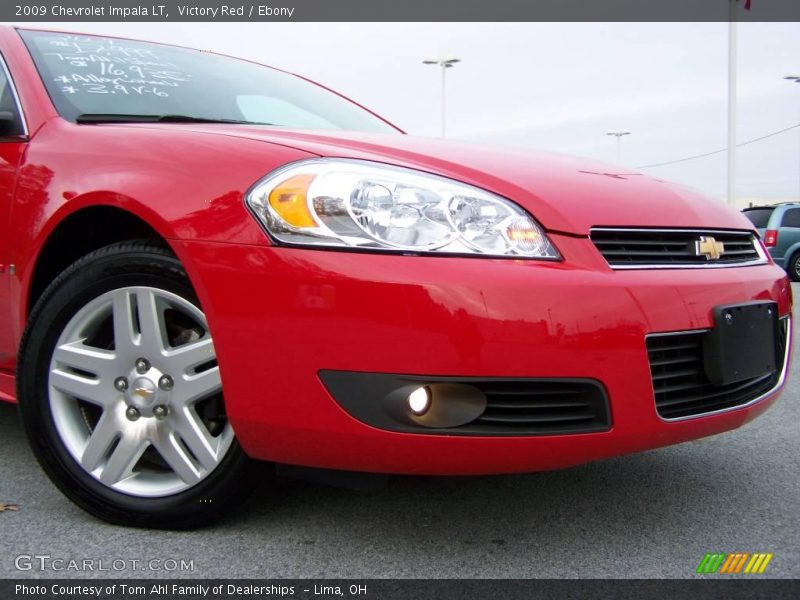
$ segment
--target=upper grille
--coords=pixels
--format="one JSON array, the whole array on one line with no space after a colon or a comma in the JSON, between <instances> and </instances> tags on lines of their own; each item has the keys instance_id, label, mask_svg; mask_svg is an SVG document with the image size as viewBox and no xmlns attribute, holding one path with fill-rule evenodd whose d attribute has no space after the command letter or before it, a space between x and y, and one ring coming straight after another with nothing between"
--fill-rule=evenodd
<instances>
[{"instance_id":1,"label":"upper grille","mask_svg":"<svg viewBox=\"0 0 800 600\"><path fill-rule=\"evenodd\" d=\"M762 376L734 383L719 385L713 385L705 374L703 355L703 331L677 334L658 334L648 336L646 340L658 415L666 419L677 419L731 408L745 404L768 392L778 384L783 367L788 333L788 319L781 319L778 346L779 363L776 371Z\"/></svg>"},{"instance_id":2,"label":"upper grille","mask_svg":"<svg viewBox=\"0 0 800 600\"><path fill-rule=\"evenodd\" d=\"M612 268L662 268L735 266L748 263L758 263L766 261L759 249L758 243L751 232L699 230L631 229L593 229L590 236L592 241ZM715 241L723 243L724 251L719 258L711 259L697 252L697 245L702 237L713 237Z\"/></svg>"},{"instance_id":3,"label":"upper grille","mask_svg":"<svg viewBox=\"0 0 800 600\"><path fill-rule=\"evenodd\" d=\"M610 418L605 391L599 383L586 380L517 380L470 382L485 394L487 401L486 410L479 418L461 428L476 432L516 432L535 435L540 434L577 433L603 431L610 427Z\"/></svg>"}]
</instances>

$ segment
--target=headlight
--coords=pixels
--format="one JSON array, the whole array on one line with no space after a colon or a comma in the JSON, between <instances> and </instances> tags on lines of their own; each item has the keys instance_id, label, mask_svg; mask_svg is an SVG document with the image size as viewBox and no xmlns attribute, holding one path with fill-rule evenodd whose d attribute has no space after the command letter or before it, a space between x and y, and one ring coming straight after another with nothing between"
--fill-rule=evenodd
<instances>
[{"instance_id":1,"label":"headlight","mask_svg":"<svg viewBox=\"0 0 800 600\"><path fill-rule=\"evenodd\" d=\"M355 160L333 159L316 159L292 164L275 172L257 184L246 196L247 205L269 233L278 241L286 244L443 254L470 254L519 257L555 260L561 258L539 225L520 207L510 201L474 187L445 178L408 169Z\"/></svg>"}]
</instances>

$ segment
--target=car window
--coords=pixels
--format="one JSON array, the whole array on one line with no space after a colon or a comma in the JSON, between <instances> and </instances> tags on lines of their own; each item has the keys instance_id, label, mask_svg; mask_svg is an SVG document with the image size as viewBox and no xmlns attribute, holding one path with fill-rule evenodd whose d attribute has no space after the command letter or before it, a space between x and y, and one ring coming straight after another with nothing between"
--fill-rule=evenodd
<instances>
[{"instance_id":1,"label":"car window","mask_svg":"<svg viewBox=\"0 0 800 600\"><path fill-rule=\"evenodd\" d=\"M773 207L768 207L766 208L758 208L745 210L743 213L753 224L757 228L766 228L774 209Z\"/></svg>"},{"instance_id":2,"label":"car window","mask_svg":"<svg viewBox=\"0 0 800 600\"><path fill-rule=\"evenodd\" d=\"M789 209L784 213L781 224L782 227L800 227L800 208L793 208Z\"/></svg>"},{"instance_id":3,"label":"car window","mask_svg":"<svg viewBox=\"0 0 800 600\"><path fill-rule=\"evenodd\" d=\"M237 97L237 104L246 120L258 122L272 122L285 123L303 121L309 128L328 129L335 128L335 124L320 116L308 111L286 99L267 96L253 95L243 95Z\"/></svg>"},{"instance_id":4,"label":"car window","mask_svg":"<svg viewBox=\"0 0 800 600\"><path fill-rule=\"evenodd\" d=\"M303 78L261 65L208 52L158 44L97 36L25 30L19 30L58 112L66 119L74 121L81 115L183 116L197 119L250 122L296 128L319 128L394 133L398 130L357 104Z\"/></svg>"},{"instance_id":5,"label":"car window","mask_svg":"<svg viewBox=\"0 0 800 600\"><path fill-rule=\"evenodd\" d=\"M7 136L17 136L22 135L24 131L13 88L9 80L4 59L0 58L0 137Z\"/></svg>"}]
</instances>

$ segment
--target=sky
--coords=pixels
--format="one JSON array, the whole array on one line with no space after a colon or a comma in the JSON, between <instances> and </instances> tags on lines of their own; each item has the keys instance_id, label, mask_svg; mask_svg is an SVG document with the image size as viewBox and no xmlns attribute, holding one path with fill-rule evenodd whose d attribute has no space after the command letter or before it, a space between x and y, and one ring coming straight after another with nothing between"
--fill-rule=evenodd
<instances>
[{"instance_id":1,"label":"sky","mask_svg":"<svg viewBox=\"0 0 800 600\"><path fill-rule=\"evenodd\" d=\"M447 137L501 145L520 146L616 162L616 140L605 133L612 128L631 131L622 140L621 164L630 169L724 149L727 142L727 23L37 23L32 26L173 43L243 57L305 75L336 90L373 109L413 135L438 136L440 129L440 69L422 64L424 58L455 54L463 60L447 73ZM738 142L744 142L800 123L800 84L784 80L787 74L800 74L800 23L739 23L738 28ZM800 127L741 148L737 152L737 197L765 199L800 198L800 131ZM643 170L657 177L677 181L721 198L726 194L726 153Z\"/></svg>"}]
</instances>

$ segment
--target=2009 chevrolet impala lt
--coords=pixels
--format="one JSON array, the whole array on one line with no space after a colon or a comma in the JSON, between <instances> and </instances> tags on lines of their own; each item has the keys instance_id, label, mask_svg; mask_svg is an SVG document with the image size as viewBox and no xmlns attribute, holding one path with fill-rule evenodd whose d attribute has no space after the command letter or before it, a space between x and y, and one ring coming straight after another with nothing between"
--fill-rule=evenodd
<instances>
[{"instance_id":1,"label":"2009 chevrolet impala lt","mask_svg":"<svg viewBox=\"0 0 800 600\"><path fill-rule=\"evenodd\" d=\"M223 514L266 474L258 465L287 464L353 471L428 474L485 474L545 470L691 440L739 427L767 409L783 387L790 351L791 291L784 272L773 264L749 221L737 212L677 185L596 162L407 136L383 119L326 88L279 70L210 53L149 43L55 32L3 29L0 122L0 398L18 403L29 441L42 467L65 495L90 512L111 522L156 527L191 527Z\"/></svg>"}]
</instances>

